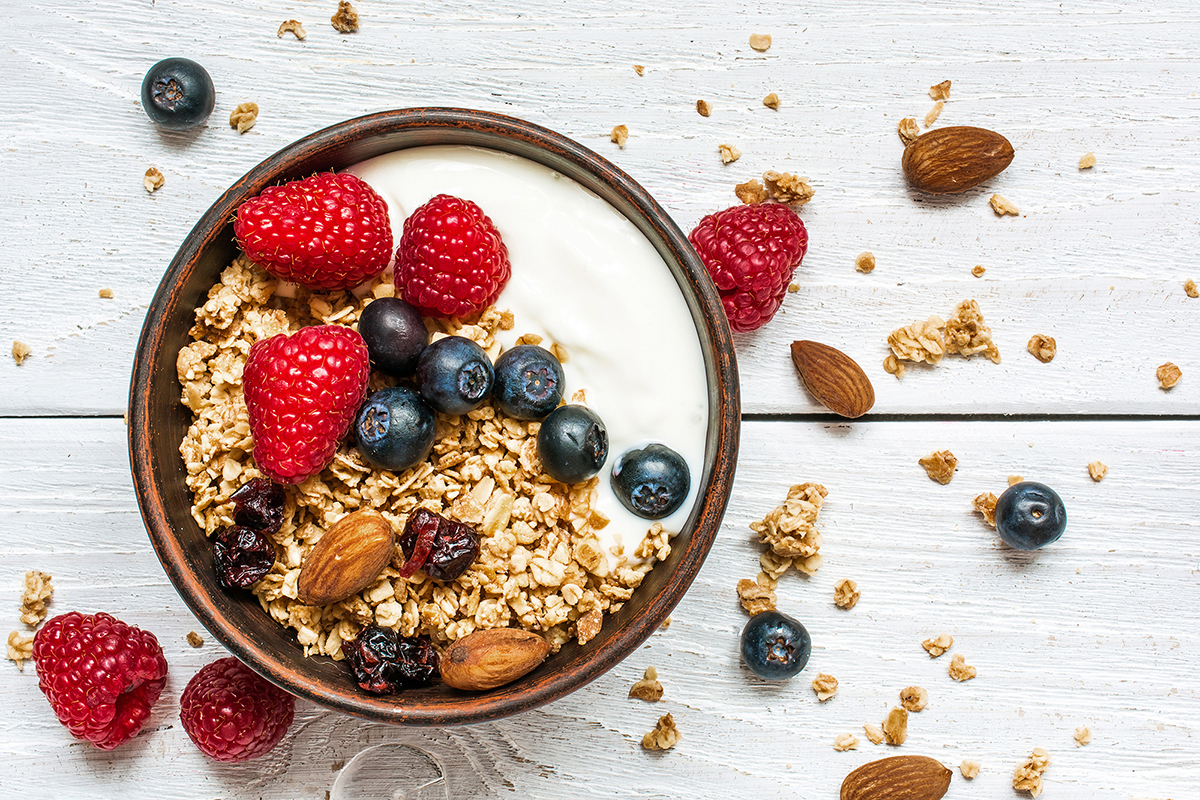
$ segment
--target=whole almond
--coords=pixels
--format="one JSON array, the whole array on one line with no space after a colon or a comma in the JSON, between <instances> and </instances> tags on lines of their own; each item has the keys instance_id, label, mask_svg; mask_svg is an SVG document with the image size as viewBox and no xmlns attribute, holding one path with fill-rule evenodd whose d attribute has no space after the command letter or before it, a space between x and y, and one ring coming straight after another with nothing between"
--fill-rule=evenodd
<instances>
[{"instance_id":1,"label":"whole almond","mask_svg":"<svg viewBox=\"0 0 1200 800\"><path fill-rule=\"evenodd\" d=\"M498 628L475 631L455 641L445 652L440 662L441 677L446 684L455 688L467 690L486 690L506 684L530 672L544 660L550 651L550 644L540 636L528 631L509 628Z\"/></svg>"},{"instance_id":2,"label":"whole almond","mask_svg":"<svg viewBox=\"0 0 1200 800\"><path fill-rule=\"evenodd\" d=\"M909 755L886 758L867 763L857 768L846 777L841 785L840 800L940 800L946 793L951 782L952 772L938 761L924 756Z\"/></svg>"},{"instance_id":3,"label":"whole almond","mask_svg":"<svg viewBox=\"0 0 1200 800\"><path fill-rule=\"evenodd\" d=\"M1009 141L1002 135L982 128L963 126L956 126L932 130L920 136L905 147L902 158L903 171L911 184L922 191L938 194L963 192L999 174L1010 164L1014 157L1014 151Z\"/></svg>"},{"instance_id":4,"label":"whole almond","mask_svg":"<svg viewBox=\"0 0 1200 800\"><path fill-rule=\"evenodd\" d=\"M803 385L818 401L835 413L848 418L857 418L868 412L873 406L875 399L873 387L867 375L855 361L844 353L832 347L814 341L802 340L791 343L791 356Z\"/></svg>"},{"instance_id":5,"label":"whole almond","mask_svg":"<svg viewBox=\"0 0 1200 800\"><path fill-rule=\"evenodd\" d=\"M327 530L305 559L302 565L297 585L299 599L307 605L325 605L342 600L370 586L391 560L394 548L394 531L386 518L373 510L361 510L345 516Z\"/></svg>"}]
</instances>

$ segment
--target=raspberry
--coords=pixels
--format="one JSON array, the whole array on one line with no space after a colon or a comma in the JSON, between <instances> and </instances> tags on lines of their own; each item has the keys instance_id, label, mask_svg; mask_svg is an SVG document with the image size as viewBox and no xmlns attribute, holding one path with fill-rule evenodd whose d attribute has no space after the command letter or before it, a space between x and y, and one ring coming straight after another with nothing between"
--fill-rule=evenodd
<instances>
[{"instance_id":1,"label":"raspberry","mask_svg":"<svg viewBox=\"0 0 1200 800\"><path fill-rule=\"evenodd\" d=\"M776 202L732 207L704 217L688 237L717 286L731 329L741 332L756 330L770 320L779 308L791 279L807 250L808 236L802 221L788 206Z\"/></svg>"},{"instance_id":2,"label":"raspberry","mask_svg":"<svg viewBox=\"0 0 1200 800\"><path fill-rule=\"evenodd\" d=\"M404 299L427 317L468 317L493 304L511 275L508 251L493 223L475 203L448 195L438 195L414 211L405 222L396 256L394 280Z\"/></svg>"},{"instance_id":3,"label":"raspberry","mask_svg":"<svg viewBox=\"0 0 1200 800\"><path fill-rule=\"evenodd\" d=\"M366 394L370 370L368 350L361 336L351 328L335 325L306 327L291 336L282 334L256 342L250 349L243 375L243 387L254 444L253 456L260 470L277 483L296 484L320 472L332 460L340 439L346 434Z\"/></svg>"},{"instance_id":4,"label":"raspberry","mask_svg":"<svg viewBox=\"0 0 1200 800\"><path fill-rule=\"evenodd\" d=\"M101 750L110 750L133 738L149 719L151 709L163 690L168 667L159 643L153 634L128 625L105 613L90 615L71 612L49 620L34 637L32 657L36 665L40 688L46 696L59 720L75 737L88 740Z\"/></svg>"},{"instance_id":5,"label":"raspberry","mask_svg":"<svg viewBox=\"0 0 1200 800\"><path fill-rule=\"evenodd\" d=\"M305 179L267 188L261 194L242 203L237 210L234 229L239 244L250 259L278 278L301 284L310 289L330 291L354 287L383 271L389 263L393 240L386 202L366 183L352 174L318 173Z\"/></svg>"},{"instance_id":6,"label":"raspberry","mask_svg":"<svg viewBox=\"0 0 1200 800\"><path fill-rule=\"evenodd\" d=\"M294 718L294 697L263 679L235 658L226 657L204 666L189 681L180 699L180 717L184 730L201 751L217 761L233 763L255 759L271 751L285 735Z\"/></svg>"}]
</instances>

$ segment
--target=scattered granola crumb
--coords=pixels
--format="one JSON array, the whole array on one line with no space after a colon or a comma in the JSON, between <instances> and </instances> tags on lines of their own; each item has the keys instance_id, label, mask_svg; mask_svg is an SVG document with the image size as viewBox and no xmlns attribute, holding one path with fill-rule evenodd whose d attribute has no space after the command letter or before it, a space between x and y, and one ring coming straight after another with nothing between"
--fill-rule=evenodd
<instances>
[{"instance_id":1,"label":"scattered granola crumb","mask_svg":"<svg viewBox=\"0 0 1200 800\"><path fill-rule=\"evenodd\" d=\"M252 102L246 102L238 105L231 113L229 119L230 127L236 129L239 134L243 134L250 129L256 124L259 108L257 104Z\"/></svg>"},{"instance_id":2,"label":"scattered granola crumb","mask_svg":"<svg viewBox=\"0 0 1200 800\"><path fill-rule=\"evenodd\" d=\"M855 260L855 266L856 270L862 273L870 273L876 268L876 260L872 252L865 251L857 256Z\"/></svg>"},{"instance_id":3,"label":"scattered granola crumb","mask_svg":"<svg viewBox=\"0 0 1200 800\"><path fill-rule=\"evenodd\" d=\"M737 161L742 155L741 151L736 147L730 144L719 144L718 147L722 163L727 164Z\"/></svg>"},{"instance_id":4,"label":"scattered granola crumb","mask_svg":"<svg viewBox=\"0 0 1200 800\"><path fill-rule=\"evenodd\" d=\"M655 667L651 666L646 668L643 679L639 680L630 688L628 697L649 702L656 702L660 700L663 694L663 686L658 680L658 675Z\"/></svg>"},{"instance_id":5,"label":"scattered granola crumb","mask_svg":"<svg viewBox=\"0 0 1200 800\"><path fill-rule=\"evenodd\" d=\"M964 759L960 765L960 770L965 780L972 780L978 776L981 766L979 761L971 759Z\"/></svg>"},{"instance_id":6,"label":"scattered granola crumb","mask_svg":"<svg viewBox=\"0 0 1200 800\"><path fill-rule=\"evenodd\" d=\"M950 354L957 354L967 357L981 353L994 363L1001 363L1001 358L998 348L993 340L991 330L986 324L976 300L968 299L959 303L953 314L945 323L945 351Z\"/></svg>"},{"instance_id":7,"label":"scattered granola crumb","mask_svg":"<svg viewBox=\"0 0 1200 800\"><path fill-rule=\"evenodd\" d=\"M923 641L922 646L929 654L931 658L939 657L953 646L953 638L948 634L942 633L937 636Z\"/></svg>"},{"instance_id":8,"label":"scattered granola crumb","mask_svg":"<svg viewBox=\"0 0 1200 800\"><path fill-rule=\"evenodd\" d=\"M622 124L614 127L613 128L610 134L610 140L621 148L623 148L628 138L629 132L627 126Z\"/></svg>"},{"instance_id":9,"label":"scattered granola crumb","mask_svg":"<svg viewBox=\"0 0 1200 800\"><path fill-rule=\"evenodd\" d=\"M933 452L919 459L918 463L924 468L929 478L945 485L951 481L958 461L952 452L947 450Z\"/></svg>"},{"instance_id":10,"label":"scattered granola crumb","mask_svg":"<svg viewBox=\"0 0 1200 800\"><path fill-rule=\"evenodd\" d=\"M25 343L18 340L14 340L11 350L12 358L19 367L23 362L32 352L31 348Z\"/></svg>"},{"instance_id":11,"label":"scattered granola crumb","mask_svg":"<svg viewBox=\"0 0 1200 800\"><path fill-rule=\"evenodd\" d=\"M899 122L897 130L898 134L902 141L906 146L912 142L920 136L920 130L914 117L906 117Z\"/></svg>"},{"instance_id":12,"label":"scattered granola crumb","mask_svg":"<svg viewBox=\"0 0 1200 800\"><path fill-rule=\"evenodd\" d=\"M780 202L790 205L803 205L810 201L816 192L806 178L771 170L763 173L763 181L771 197Z\"/></svg>"},{"instance_id":13,"label":"scattered granola crumb","mask_svg":"<svg viewBox=\"0 0 1200 800\"><path fill-rule=\"evenodd\" d=\"M763 105L774 110L779 108L780 104L780 99L777 93L771 92L766 95L763 99Z\"/></svg>"},{"instance_id":14,"label":"scattered granola crumb","mask_svg":"<svg viewBox=\"0 0 1200 800\"><path fill-rule=\"evenodd\" d=\"M1018 765L1014 771L1012 783L1014 790L1028 792L1034 797L1039 796L1043 789L1043 774L1051 764L1047 751L1042 748L1034 748L1030 756Z\"/></svg>"},{"instance_id":15,"label":"scattered granola crumb","mask_svg":"<svg viewBox=\"0 0 1200 800\"><path fill-rule=\"evenodd\" d=\"M1166 362L1158 367L1156 373L1161 388L1165 390L1169 390L1177 384L1182 375L1180 368L1171 362Z\"/></svg>"},{"instance_id":16,"label":"scattered granola crumb","mask_svg":"<svg viewBox=\"0 0 1200 800\"><path fill-rule=\"evenodd\" d=\"M860 593L857 588L857 583L849 579L841 579L834 585L834 602L836 606L845 610L849 610L855 607L860 598Z\"/></svg>"},{"instance_id":17,"label":"scattered granola crumb","mask_svg":"<svg viewBox=\"0 0 1200 800\"><path fill-rule=\"evenodd\" d=\"M928 692L924 688L917 686L910 686L900 691L900 701L903 708L911 712L919 712L926 708L928 703Z\"/></svg>"},{"instance_id":18,"label":"scattered granola crumb","mask_svg":"<svg viewBox=\"0 0 1200 800\"><path fill-rule=\"evenodd\" d=\"M883 743L886 739L884 732L880 726L870 723L866 723L863 727L865 734L869 741L877 745Z\"/></svg>"},{"instance_id":19,"label":"scattered granola crumb","mask_svg":"<svg viewBox=\"0 0 1200 800\"><path fill-rule=\"evenodd\" d=\"M972 268L971 272L974 276L978 278L983 276L986 272L986 268L981 265L977 265Z\"/></svg>"},{"instance_id":20,"label":"scattered granola crumb","mask_svg":"<svg viewBox=\"0 0 1200 800\"><path fill-rule=\"evenodd\" d=\"M711 113L712 107L708 101L702 99L696 101L696 110L698 114L704 117L709 117Z\"/></svg>"},{"instance_id":21,"label":"scattered granola crumb","mask_svg":"<svg viewBox=\"0 0 1200 800\"><path fill-rule=\"evenodd\" d=\"M810 482L791 486L784 503L771 511L760 521L752 522L749 526L770 549L760 555L760 564L767 575L777 580L790 566L807 575L813 575L822 562L819 552L822 537L815 524L824 500L828 493L826 487Z\"/></svg>"},{"instance_id":22,"label":"scattered granola crumb","mask_svg":"<svg viewBox=\"0 0 1200 800\"><path fill-rule=\"evenodd\" d=\"M1007 481L1007 486L1012 486L1023 481L1023 476L1017 474L1013 474L1008 476Z\"/></svg>"},{"instance_id":23,"label":"scattered granola crumb","mask_svg":"<svg viewBox=\"0 0 1200 800\"><path fill-rule=\"evenodd\" d=\"M306 37L306 33L299 21L293 19L282 22L276 35L281 39L285 33L289 32L293 33L296 39L303 41Z\"/></svg>"},{"instance_id":24,"label":"scattered granola crumb","mask_svg":"<svg viewBox=\"0 0 1200 800\"><path fill-rule=\"evenodd\" d=\"M349 33L356 32L359 28L359 21L356 8L347 0L339 0L338 6L337 10L331 18L332 27L340 33Z\"/></svg>"},{"instance_id":25,"label":"scattered granola crumb","mask_svg":"<svg viewBox=\"0 0 1200 800\"><path fill-rule=\"evenodd\" d=\"M657 725L653 730L645 734L642 740L642 747L652 751L669 750L682 738L670 713L669 713L659 718Z\"/></svg>"},{"instance_id":26,"label":"scattered granola crumb","mask_svg":"<svg viewBox=\"0 0 1200 800\"><path fill-rule=\"evenodd\" d=\"M945 323L940 317L930 316L926 321L918 322L896 329L889 334L887 341L895 358L915 362L938 363L944 354L946 347L942 332Z\"/></svg>"},{"instance_id":27,"label":"scattered granola crumb","mask_svg":"<svg viewBox=\"0 0 1200 800\"><path fill-rule=\"evenodd\" d=\"M635 72L638 76L643 76L645 71L645 67L640 64L634 64L633 68Z\"/></svg>"},{"instance_id":28,"label":"scattered granola crumb","mask_svg":"<svg viewBox=\"0 0 1200 800\"><path fill-rule=\"evenodd\" d=\"M889 374L893 374L898 379L902 378L905 372L905 367L894 354L889 354L882 362L883 369Z\"/></svg>"},{"instance_id":29,"label":"scattered granola crumb","mask_svg":"<svg viewBox=\"0 0 1200 800\"><path fill-rule=\"evenodd\" d=\"M189 645L194 648L199 648L204 644L204 640L196 631L190 631L185 638Z\"/></svg>"},{"instance_id":30,"label":"scattered granola crumb","mask_svg":"<svg viewBox=\"0 0 1200 800\"><path fill-rule=\"evenodd\" d=\"M772 43L772 38L770 34L760 34L756 33L749 36L749 43L751 48L759 52L764 52L769 49Z\"/></svg>"},{"instance_id":31,"label":"scattered granola crumb","mask_svg":"<svg viewBox=\"0 0 1200 800\"><path fill-rule=\"evenodd\" d=\"M838 681L834 676L820 672L811 682L812 687L819 701L823 703L827 701L836 695L838 687Z\"/></svg>"},{"instance_id":32,"label":"scattered granola crumb","mask_svg":"<svg viewBox=\"0 0 1200 800\"><path fill-rule=\"evenodd\" d=\"M797 293L800 287L798 283L794 282L791 282L786 290L790 293Z\"/></svg>"},{"instance_id":33,"label":"scattered granola crumb","mask_svg":"<svg viewBox=\"0 0 1200 800\"><path fill-rule=\"evenodd\" d=\"M926 115L924 119L925 128L931 127L940 115L944 107L944 103L940 100L934 104L931 109Z\"/></svg>"},{"instance_id":34,"label":"scattered granola crumb","mask_svg":"<svg viewBox=\"0 0 1200 800\"><path fill-rule=\"evenodd\" d=\"M23 671L25 661L32 658L34 634L20 631L11 631L7 638L7 659L12 661Z\"/></svg>"},{"instance_id":35,"label":"scattered granola crumb","mask_svg":"<svg viewBox=\"0 0 1200 800\"><path fill-rule=\"evenodd\" d=\"M1078 726L1074 732L1074 736L1077 746L1085 746L1092 741L1092 734L1089 727L1085 726Z\"/></svg>"},{"instance_id":36,"label":"scattered granola crumb","mask_svg":"<svg viewBox=\"0 0 1200 800\"><path fill-rule=\"evenodd\" d=\"M660 630L665 630L669 628L672 622L671 616L669 616L664 619L660 625Z\"/></svg>"},{"instance_id":37,"label":"scattered granola crumb","mask_svg":"<svg viewBox=\"0 0 1200 800\"><path fill-rule=\"evenodd\" d=\"M1056 354L1056 342L1054 338L1040 334L1036 334L1032 336L1027 345L1028 352L1043 363L1048 363L1053 360Z\"/></svg>"},{"instance_id":38,"label":"scattered granola crumb","mask_svg":"<svg viewBox=\"0 0 1200 800\"><path fill-rule=\"evenodd\" d=\"M735 194L743 204L755 204L763 202L768 199L769 195L764 186L756 179L751 180L741 184L737 184L734 190Z\"/></svg>"},{"instance_id":39,"label":"scattered granola crumb","mask_svg":"<svg viewBox=\"0 0 1200 800\"><path fill-rule=\"evenodd\" d=\"M1089 169L1095 166L1097 162L1096 156L1091 152L1089 152L1080 158L1078 166L1079 170Z\"/></svg>"},{"instance_id":40,"label":"scattered granola crumb","mask_svg":"<svg viewBox=\"0 0 1200 800\"><path fill-rule=\"evenodd\" d=\"M837 734L834 740L833 746L836 751L843 752L849 750L856 749L859 741L856 737L848 733Z\"/></svg>"},{"instance_id":41,"label":"scattered granola crumb","mask_svg":"<svg viewBox=\"0 0 1200 800\"><path fill-rule=\"evenodd\" d=\"M764 573L760 572L757 580L744 579L738 580L737 591L741 606L752 616L762 612L776 610L777 597L775 591L775 581Z\"/></svg>"},{"instance_id":42,"label":"scattered granola crumb","mask_svg":"<svg viewBox=\"0 0 1200 800\"><path fill-rule=\"evenodd\" d=\"M930 87L929 91L929 95L933 100L938 101L949 99L951 84L951 80L944 80Z\"/></svg>"},{"instance_id":43,"label":"scattered granola crumb","mask_svg":"<svg viewBox=\"0 0 1200 800\"><path fill-rule=\"evenodd\" d=\"M585 644L599 634L603 623L603 612L597 608L592 609L581 615L576 622L576 639L579 645Z\"/></svg>"},{"instance_id":44,"label":"scattered granola crumb","mask_svg":"<svg viewBox=\"0 0 1200 800\"><path fill-rule=\"evenodd\" d=\"M1183 285L1184 290L1188 297L1193 298L1200 297L1200 289L1197 288L1196 282L1192 279L1187 279Z\"/></svg>"},{"instance_id":45,"label":"scattered granola crumb","mask_svg":"<svg viewBox=\"0 0 1200 800\"><path fill-rule=\"evenodd\" d=\"M152 166L147 169L144 175L143 182L144 188L148 193L152 193L163 186L165 182L165 177L160 170Z\"/></svg>"},{"instance_id":46,"label":"scattered granola crumb","mask_svg":"<svg viewBox=\"0 0 1200 800\"><path fill-rule=\"evenodd\" d=\"M23 623L32 627L36 626L44 620L47 614L46 605L53 596L52 575L37 570L26 572L24 576L20 610L20 618Z\"/></svg>"},{"instance_id":47,"label":"scattered granola crumb","mask_svg":"<svg viewBox=\"0 0 1200 800\"><path fill-rule=\"evenodd\" d=\"M1108 466L1098 460L1088 463L1088 471L1093 481L1098 482L1102 481L1106 477L1108 470Z\"/></svg>"},{"instance_id":48,"label":"scattered granola crumb","mask_svg":"<svg viewBox=\"0 0 1200 800\"><path fill-rule=\"evenodd\" d=\"M1015 216L1019 215L1019 209L1010 201L998 194L993 194L989 200L991 206L996 215L1001 217L1006 215Z\"/></svg>"},{"instance_id":49,"label":"scattered granola crumb","mask_svg":"<svg viewBox=\"0 0 1200 800\"><path fill-rule=\"evenodd\" d=\"M98 290L98 297L106 299L111 299L114 297L114 293L112 289L107 287L105 287Z\"/></svg>"},{"instance_id":50,"label":"scattered granola crumb","mask_svg":"<svg viewBox=\"0 0 1200 800\"><path fill-rule=\"evenodd\" d=\"M903 744L907 737L908 712L903 708L894 706L883 722L882 727L887 743L893 745Z\"/></svg>"},{"instance_id":51,"label":"scattered granola crumb","mask_svg":"<svg viewBox=\"0 0 1200 800\"><path fill-rule=\"evenodd\" d=\"M975 667L966 664L963 654L955 654L952 658L948 670L948 674L955 680L961 682L975 678L977 675L977 671Z\"/></svg>"},{"instance_id":52,"label":"scattered granola crumb","mask_svg":"<svg viewBox=\"0 0 1200 800\"><path fill-rule=\"evenodd\" d=\"M989 492L979 494L973 499L972 504L973 508L984 516L986 523L995 528L995 507L998 499L995 494Z\"/></svg>"}]
</instances>

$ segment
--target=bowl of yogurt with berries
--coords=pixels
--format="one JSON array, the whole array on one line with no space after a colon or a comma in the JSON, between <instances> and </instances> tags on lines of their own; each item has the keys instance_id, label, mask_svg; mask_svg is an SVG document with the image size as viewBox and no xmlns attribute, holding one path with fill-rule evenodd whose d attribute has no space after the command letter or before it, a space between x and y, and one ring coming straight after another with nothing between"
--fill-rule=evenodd
<instances>
[{"instance_id":1,"label":"bowl of yogurt with berries","mask_svg":"<svg viewBox=\"0 0 1200 800\"><path fill-rule=\"evenodd\" d=\"M130 400L130 450L134 481L146 527L166 572L202 623L237 656L276 685L328 707L387 723L444 725L493 719L549 702L587 683L623 659L661 625L692 582L719 529L735 468L739 421L738 384L732 339L717 294L699 258L667 214L636 182L600 156L559 134L513 118L462 109L406 109L349 120L295 142L246 174L202 217L167 270L147 316L135 361Z\"/></svg>"}]
</instances>

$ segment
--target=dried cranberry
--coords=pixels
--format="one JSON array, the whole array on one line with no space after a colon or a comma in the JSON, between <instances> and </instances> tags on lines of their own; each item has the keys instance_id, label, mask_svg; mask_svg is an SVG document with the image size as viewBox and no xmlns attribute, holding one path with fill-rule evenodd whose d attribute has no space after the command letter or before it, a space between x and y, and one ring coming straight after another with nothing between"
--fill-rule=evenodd
<instances>
[{"instance_id":1,"label":"dried cranberry","mask_svg":"<svg viewBox=\"0 0 1200 800\"><path fill-rule=\"evenodd\" d=\"M422 508L410 515L401 538L401 546L406 558L404 565L399 569L399 576L407 578L423 567L432 551L442 518L436 514Z\"/></svg>"},{"instance_id":2,"label":"dried cranberry","mask_svg":"<svg viewBox=\"0 0 1200 800\"><path fill-rule=\"evenodd\" d=\"M235 504L233 519L237 525L261 531L269 535L276 533L282 525L285 507L285 491L283 487L265 478L255 478L246 483L234 492L230 498Z\"/></svg>"},{"instance_id":3,"label":"dried cranberry","mask_svg":"<svg viewBox=\"0 0 1200 800\"><path fill-rule=\"evenodd\" d=\"M402 637L394 630L377 626L368 626L353 641L343 641L342 650L360 688L376 694L388 694L428 683L438 672L438 653L427 636Z\"/></svg>"},{"instance_id":4,"label":"dried cranberry","mask_svg":"<svg viewBox=\"0 0 1200 800\"><path fill-rule=\"evenodd\" d=\"M400 544L407 560L401 574L410 574L422 568L430 578L441 581L451 581L463 574L478 557L480 550L480 536L471 526L450 520L421 507L410 515L400 539ZM436 524L432 547L422 562L422 542L428 538L430 529ZM412 570L406 570L410 561L416 562Z\"/></svg>"},{"instance_id":5,"label":"dried cranberry","mask_svg":"<svg viewBox=\"0 0 1200 800\"><path fill-rule=\"evenodd\" d=\"M247 588L267 574L276 560L276 553L273 545L265 534L260 531L240 526L231 526L218 533L213 542L214 567L219 581L225 588Z\"/></svg>"}]
</instances>

